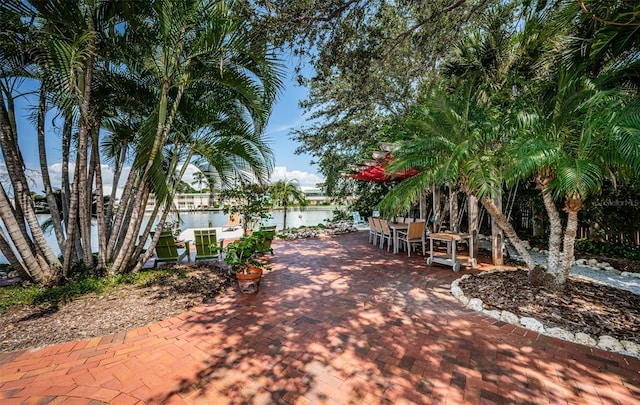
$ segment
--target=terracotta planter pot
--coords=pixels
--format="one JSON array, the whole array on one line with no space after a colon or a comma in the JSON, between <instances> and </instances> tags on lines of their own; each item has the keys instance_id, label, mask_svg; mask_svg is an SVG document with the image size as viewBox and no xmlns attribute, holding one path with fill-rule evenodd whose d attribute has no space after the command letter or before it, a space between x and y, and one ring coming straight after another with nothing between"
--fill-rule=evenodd
<instances>
[{"instance_id":1,"label":"terracotta planter pot","mask_svg":"<svg viewBox=\"0 0 640 405\"><path fill-rule=\"evenodd\" d=\"M251 266L246 274L241 271L236 272L236 275L241 292L247 294L255 293L258 291L261 279L262 273L262 269L258 267Z\"/></svg>"}]
</instances>

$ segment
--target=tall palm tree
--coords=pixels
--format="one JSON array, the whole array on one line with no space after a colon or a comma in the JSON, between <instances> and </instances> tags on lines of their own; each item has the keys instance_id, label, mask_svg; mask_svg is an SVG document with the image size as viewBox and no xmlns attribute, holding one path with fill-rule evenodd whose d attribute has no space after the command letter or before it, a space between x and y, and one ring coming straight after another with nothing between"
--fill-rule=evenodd
<instances>
[{"instance_id":1,"label":"tall palm tree","mask_svg":"<svg viewBox=\"0 0 640 405\"><path fill-rule=\"evenodd\" d=\"M202 196L203 185L208 183L206 176L200 171L198 171L193 173L193 179L194 179L191 184L196 185L198 186L200 197L200 206L202 209L203 205Z\"/></svg>"},{"instance_id":2,"label":"tall palm tree","mask_svg":"<svg viewBox=\"0 0 640 405\"><path fill-rule=\"evenodd\" d=\"M63 185L63 207L66 243L61 271L60 263L41 236L27 199L18 198L17 210L13 209L6 193L0 193L0 214L7 225L7 238L1 238L0 248L11 262L27 271L35 281L44 282L65 274L80 260L91 270L93 263L90 235L92 195L97 197L99 237L98 269L110 263L109 270L114 273L132 270L139 261L138 239L147 198L153 192L163 208L152 215L150 223L158 216L162 227L184 167L181 163L205 151L206 158L224 157L219 175L223 178L249 170L265 179L272 166L271 152L261 136L273 102L281 86L281 70L266 39L253 36L250 25L239 18L233 1L202 0L131 2L112 0L65 2L49 0L10 0L0 5L2 20L11 20L18 28L46 34L30 53L24 46L32 43L15 34L14 43L2 45L4 69L10 51L35 56L35 64L52 79L45 86L52 103L65 118L64 144L65 168L75 163L72 185ZM30 195L16 139L15 126L3 124L14 122L13 113L2 114L2 146L18 196ZM126 164L131 165L119 206L113 218L100 214L114 212L102 198L101 152L114 161L119 173ZM100 143L103 118L128 117L132 125L111 139L111 148ZM198 136L205 133L219 135L211 145L222 148L232 144L233 150L212 152ZM240 135L227 133L231 120L241 129ZM26 71L23 66L13 74L2 76L14 80ZM10 253L10 245L18 247L19 257ZM206 120L203 111L214 112ZM5 86L6 95L14 89ZM74 160L70 151L78 151ZM229 119L238 115L243 119Z\"/></svg>"},{"instance_id":3,"label":"tall palm tree","mask_svg":"<svg viewBox=\"0 0 640 405\"><path fill-rule=\"evenodd\" d=\"M269 187L268 192L271 199L275 204L283 208L283 229L286 229L287 211L289 205L294 204L304 206L308 204L308 203L304 194L300 188L298 180L294 179L283 179L285 180L280 180L274 183Z\"/></svg>"}]
</instances>

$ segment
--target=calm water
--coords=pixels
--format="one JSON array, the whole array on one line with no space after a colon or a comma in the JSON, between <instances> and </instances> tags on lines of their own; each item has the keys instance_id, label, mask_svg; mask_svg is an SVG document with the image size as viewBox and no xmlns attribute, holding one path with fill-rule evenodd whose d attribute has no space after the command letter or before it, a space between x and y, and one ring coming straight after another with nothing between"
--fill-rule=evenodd
<instances>
[{"instance_id":1,"label":"calm water","mask_svg":"<svg viewBox=\"0 0 640 405\"><path fill-rule=\"evenodd\" d=\"M179 228L183 231L190 228L222 227L228 223L229 215L219 211L210 211L208 212L184 212L180 213L180 224ZM319 224L332 217L334 208L323 207L321 208L308 208L303 211L299 209L287 210L287 227L311 226ZM272 212L272 219L264 220L264 225L276 225L277 229L283 229L283 211L277 210ZM59 254L56 239L53 231L44 234L56 253ZM92 248L97 250L97 231L94 231L92 238ZM44 222L48 217L48 215L39 215L40 223ZM0 263L8 263L5 258L0 252Z\"/></svg>"}]
</instances>

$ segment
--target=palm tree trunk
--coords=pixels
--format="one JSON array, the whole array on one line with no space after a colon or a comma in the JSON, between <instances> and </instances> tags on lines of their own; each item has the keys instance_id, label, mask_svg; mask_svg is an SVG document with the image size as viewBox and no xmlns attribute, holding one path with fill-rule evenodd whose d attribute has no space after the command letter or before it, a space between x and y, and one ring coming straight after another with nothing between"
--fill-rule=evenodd
<instances>
[{"instance_id":1,"label":"palm tree trunk","mask_svg":"<svg viewBox=\"0 0 640 405\"><path fill-rule=\"evenodd\" d=\"M542 193L544 205L549 219L550 227L550 232L548 246L548 254L547 273L551 274L554 278L558 276L560 271L560 264L562 260L561 254L562 232L562 223L558 211L551 195L546 189Z\"/></svg>"},{"instance_id":2,"label":"palm tree trunk","mask_svg":"<svg viewBox=\"0 0 640 405\"><path fill-rule=\"evenodd\" d=\"M125 141L121 151L117 159L116 159L113 177L112 189L110 195L109 201L106 208L106 213L105 215L107 222L106 232L108 244L106 252L107 252L107 260L110 260L111 242L111 236L114 224L114 212L117 195L117 191L120 177L122 174L122 170L125 160L128 145Z\"/></svg>"},{"instance_id":3,"label":"palm tree trunk","mask_svg":"<svg viewBox=\"0 0 640 405\"><path fill-rule=\"evenodd\" d=\"M10 110L5 109L4 98L0 92L0 147L2 151L8 175L14 190L14 200L15 208L12 207L5 193L4 188L2 190L3 198L6 198L5 215L11 213L14 219L10 220L18 228L7 229L10 237L14 238L13 232L20 232L15 234L18 244L22 245L23 239L27 240L28 250L35 249L35 255L39 263L39 270L43 275L42 280L49 282L60 267L60 262L45 238L35 213L34 206L29 187L23 168L25 166L17 142L17 135L12 128L14 127L11 123L15 121L15 111L12 107L12 102L8 102ZM19 253L29 255L26 249ZM26 229L25 222L29 229L29 234ZM7 101L11 101L10 95ZM33 244L28 243L30 240Z\"/></svg>"},{"instance_id":4,"label":"palm tree trunk","mask_svg":"<svg viewBox=\"0 0 640 405\"><path fill-rule=\"evenodd\" d=\"M65 118L63 126L62 137L62 163L61 194L62 211L63 213L64 223L67 233L70 225L68 221L70 208L70 203L71 189L69 181L69 168L72 130L72 119L65 114ZM69 239L67 234L66 243L73 243L73 241ZM65 250L61 248L63 253Z\"/></svg>"},{"instance_id":5,"label":"palm tree trunk","mask_svg":"<svg viewBox=\"0 0 640 405\"><path fill-rule=\"evenodd\" d=\"M522 258L529 270L533 270L536 266L534 261L527 249L523 245L522 241L518 236L515 230L506 217L498 208L490 197L486 197L481 200L483 205L492 218L501 229L503 230Z\"/></svg>"},{"instance_id":6,"label":"palm tree trunk","mask_svg":"<svg viewBox=\"0 0 640 405\"><path fill-rule=\"evenodd\" d=\"M90 131L92 127L91 117L92 119L92 89L94 68L95 40L93 39L87 43L88 51L88 56L85 64L85 68L82 92L83 92L80 106L80 123L78 139L78 148L76 156L76 165L80 168L76 173L78 177L76 184L78 190L73 190L74 193L78 192L78 217L80 225L80 235L84 251L83 260L86 266L93 266L91 242L91 220L92 178L89 173L88 159ZM93 17L94 13L94 8L90 4L86 16L87 30L93 34L95 30Z\"/></svg>"},{"instance_id":7,"label":"palm tree trunk","mask_svg":"<svg viewBox=\"0 0 640 405\"><path fill-rule=\"evenodd\" d=\"M565 210L568 216L564 239L563 250L563 258L560 269L556 278L556 284L560 290L564 288L566 281L569 276L574 259L575 241L577 235L578 221L578 213L582 206L582 199L576 194L571 198L567 198L565 205Z\"/></svg>"},{"instance_id":8,"label":"palm tree trunk","mask_svg":"<svg viewBox=\"0 0 640 405\"><path fill-rule=\"evenodd\" d=\"M15 255L7 236L0 226L0 250L11 266L13 270L14 268L20 275L20 276L26 280L33 280L32 276L29 272L29 270L21 260ZM2 216L0 213L0 219Z\"/></svg>"},{"instance_id":9,"label":"palm tree trunk","mask_svg":"<svg viewBox=\"0 0 640 405\"><path fill-rule=\"evenodd\" d=\"M504 263L503 251L504 247L504 237L502 229L497 223L494 216L492 216L491 228L492 234L492 263L495 265L503 265ZM502 206L502 189L498 189L498 195L492 199L499 214L499 216L504 216ZM505 218L509 224L507 216Z\"/></svg>"},{"instance_id":10,"label":"palm tree trunk","mask_svg":"<svg viewBox=\"0 0 640 405\"><path fill-rule=\"evenodd\" d=\"M48 167L45 139L45 126L46 104L46 89L43 83L40 90L37 125L38 146L40 162L40 166L45 195L58 245L60 251L64 251L65 245L65 237L57 201L51 184Z\"/></svg>"},{"instance_id":11,"label":"palm tree trunk","mask_svg":"<svg viewBox=\"0 0 640 405\"><path fill-rule=\"evenodd\" d=\"M123 222L130 211L132 202L131 200L132 196L132 190L134 189L137 176L137 172L135 168L131 168L121 196L119 207L113 220L107 248L109 253L108 259L109 263L115 259L116 253L120 248L121 237L122 237L124 233L122 227Z\"/></svg>"},{"instance_id":12,"label":"palm tree trunk","mask_svg":"<svg viewBox=\"0 0 640 405\"><path fill-rule=\"evenodd\" d=\"M469 233L473 239L473 257L478 257L478 235L479 219L478 198L470 194L466 194L468 195L468 223Z\"/></svg>"},{"instance_id":13,"label":"palm tree trunk","mask_svg":"<svg viewBox=\"0 0 640 405\"><path fill-rule=\"evenodd\" d=\"M23 262L18 260L10 248L8 251L2 250L4 255L12 266L17 268L21 268L28 277L35 282L41 284L47 283L50 279L51 275L47 268L41 268L41 260L38 260L28 238L21 228L14 214L13 208L2 184L0 184L0 216L14 246Z\"/></svg>"},{"instance_id":14,"label":"palm tree trunk","mask_svg":"<svg viewBox=\"0 0 640 405\"><path fill-rule=\"evenodd\" d=\"M287 203L286 199L284 200L283 201L283 229L288 229L286 228L287 210Z\"/></svg>"},{"instance_id":15,"label":"palm tree trunk","mask_svg":"<svg viewBox=\"0 0 640 405\"><path fill-rule=\"evenodd\" d=\"M449 192L449 204L450 220L449 229L452 231L457 228L458 222L459 211L458 202L458 188L454 185L450 185Z\"/></svg>"},{"instance_id":16,"label":"palm tree trunk","mask_svg":"<svg viewBox=\"0 0 640 405\"><path fill-rule=\"evenodd\" d=\"M441 227L442 219L442 215L440 201L440 189L432 185L432 195L433 213L434 217L433 228L433 232L439 232Z\"/></svg>"},{"instance_id":17,"label":"palm tree trunk","mask_svg":"<svg viewBox=\"0 0 640 405\"><path fill-rule=\"evenodd\" d=\"M96 124L93 129L92 134L92 165L95 169L95 178L96 190L95 194L96 202L96 216L98 240L98 258L96 270L101 273L106 267L107 259L107 231L104 202L104 193L102 175L99 147L99 132L100 124ZM100 123L100 117L95 120Z\"/></svg>"}]
</instances>

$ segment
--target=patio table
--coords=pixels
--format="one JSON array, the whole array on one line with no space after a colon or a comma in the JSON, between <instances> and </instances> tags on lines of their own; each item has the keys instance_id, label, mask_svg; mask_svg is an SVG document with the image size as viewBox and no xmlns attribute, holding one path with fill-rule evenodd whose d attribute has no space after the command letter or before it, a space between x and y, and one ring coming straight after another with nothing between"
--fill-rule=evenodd
<instances>
[{"instance_id":1,"label":"patio table","mask_svg":"<svg viewBox=\"0 0 640 405\"><path fill-rule=\"evenodd\" d=\"M430 266L434 263L444 264L452 267L454 272L458 272L460 269L461 261L457 260L456 254L457 242L463 240L469 240L469 258L468 263L471 267L475 267L477 263L473 255L473 239L470 234L464 233L432 233L427 235L430 241L430 254L425 263ZM433 244L434 240L444 241L451 244L451 257L445 256L434 256Z\"/></svg>"},{"instance_id":2,"label":"patio table","mask_svg":"<svg viewBox=\"0 0 640 405\"><path fill-rule=\"evenodd\" d=\"M398 231L406 231L408 228L408 223L395 223L389 222L388 225L391 230L392 230L393 234L393 253L396 254L399 252L398 242Z\"/></svg>"}]
</instances>

